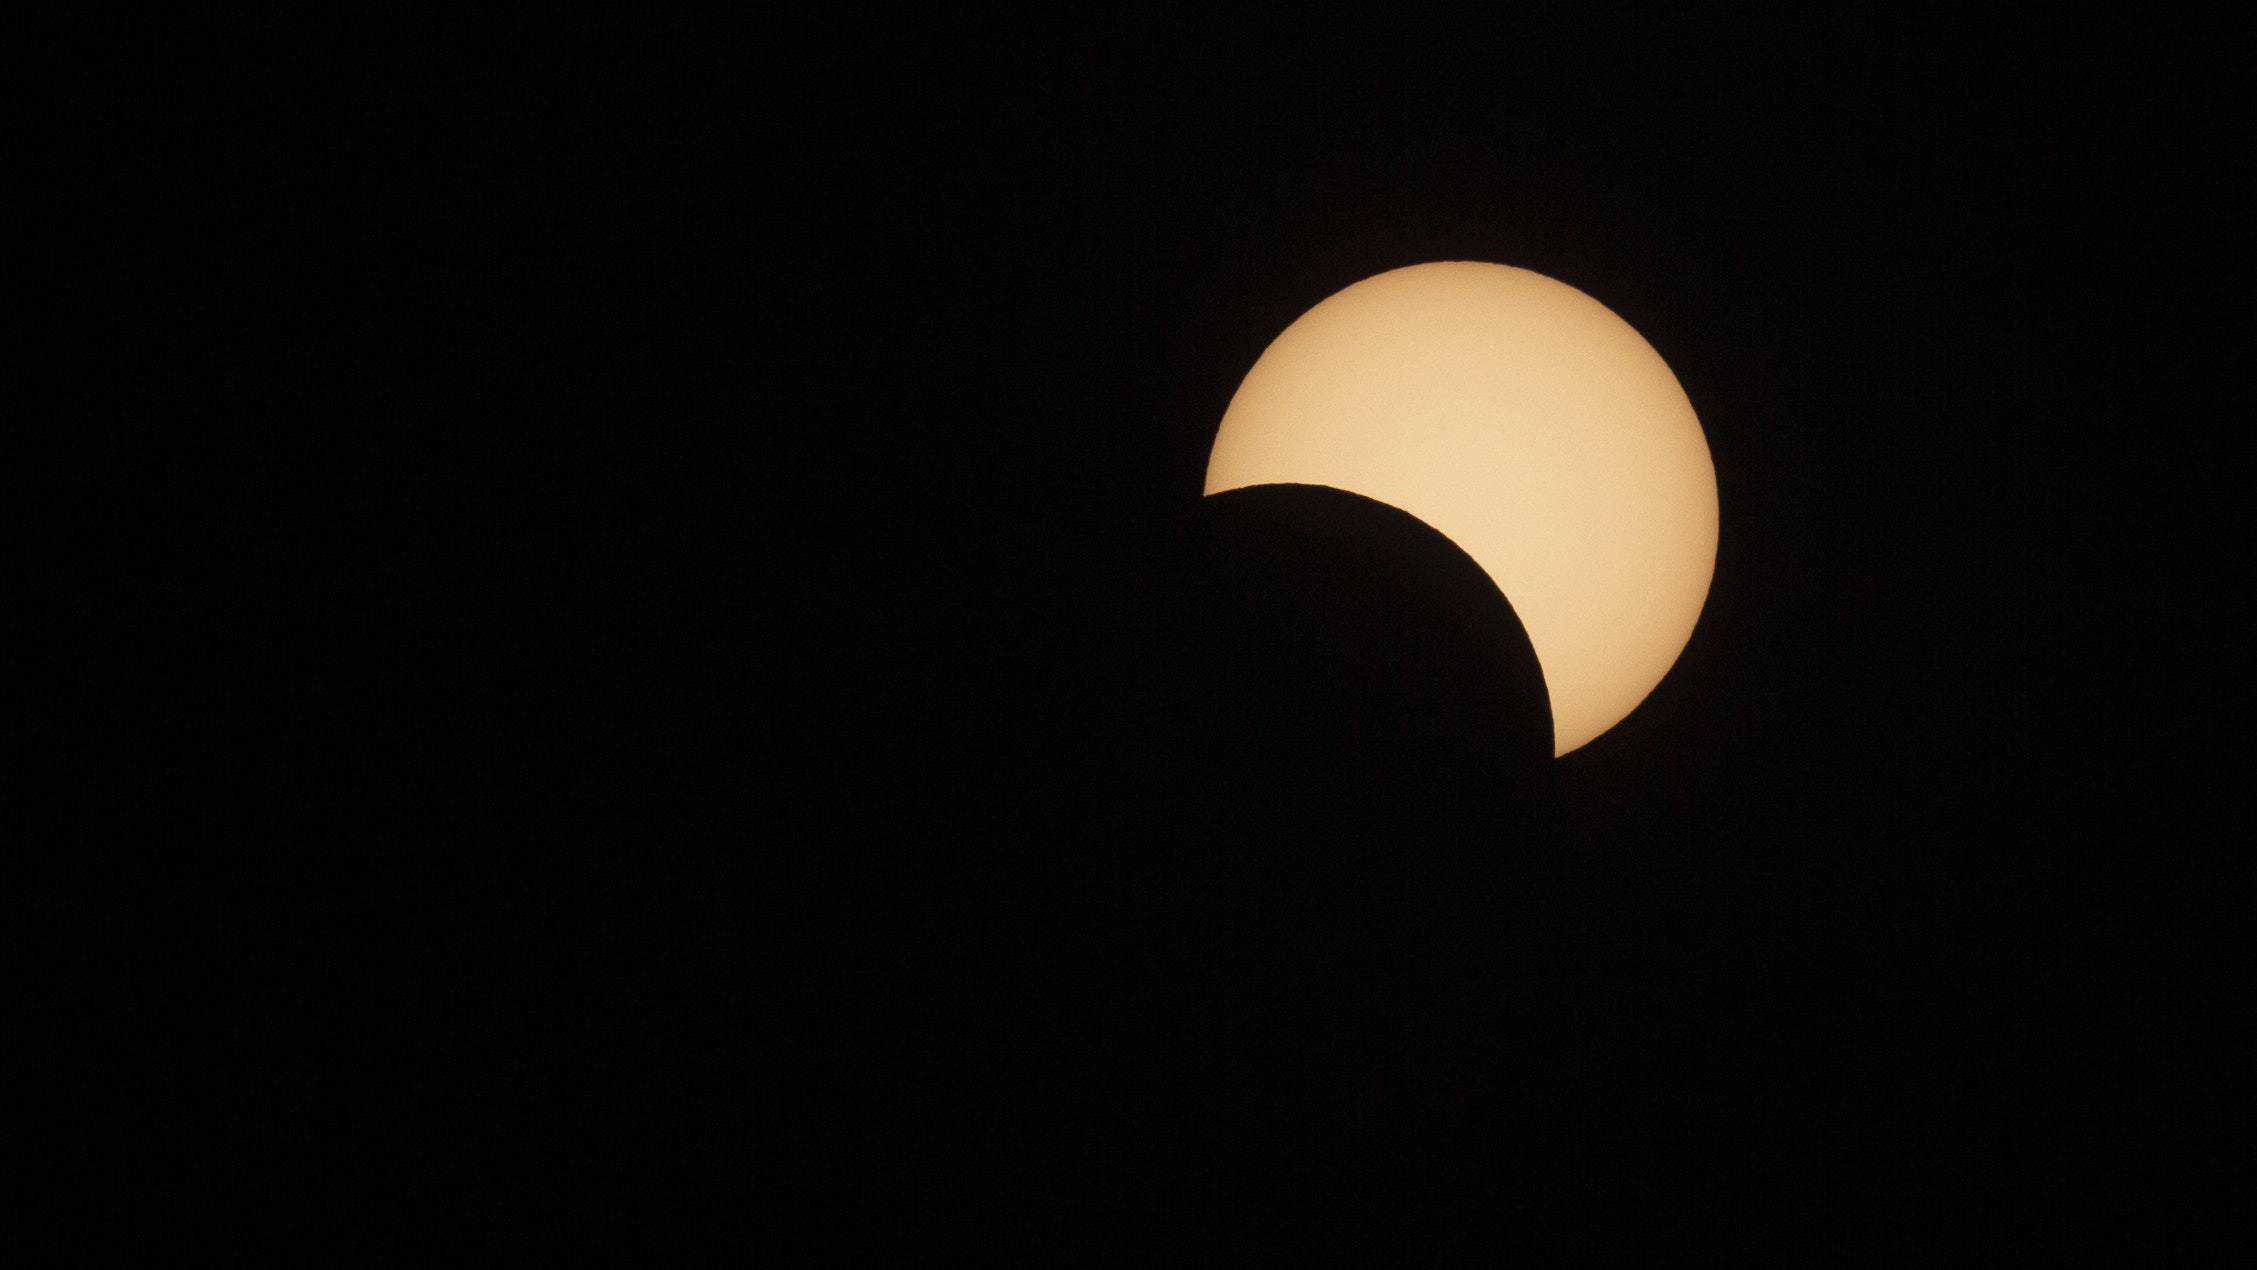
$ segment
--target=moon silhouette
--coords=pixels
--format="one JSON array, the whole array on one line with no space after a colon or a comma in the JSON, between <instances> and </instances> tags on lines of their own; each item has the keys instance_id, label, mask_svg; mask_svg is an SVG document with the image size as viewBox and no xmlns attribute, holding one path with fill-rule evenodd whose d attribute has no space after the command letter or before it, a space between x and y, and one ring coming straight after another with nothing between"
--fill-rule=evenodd
<instances>
[{"instance_id":1,"label":"moon silhouette","mask_svg":"<svg viewBox=\"0 0 2257 1270\"><path fill-rule=\"evenodd\" d=\"M1330 486L1397 507L1449 538L1486 572L1524 623L1550 698L1555 756L1583 746L1625 718L1665 676L1691 637L1713 576L1720 521L1715 473L1704 434L1686 394L1660 355L1621 318L1579 290L1526 269L1456 260L1410 266L1374 276L1329 297L1291 324L1256 361L1227 408L1208 464L1205 493L1282 483Z\"/></svg>"}]
</instances>

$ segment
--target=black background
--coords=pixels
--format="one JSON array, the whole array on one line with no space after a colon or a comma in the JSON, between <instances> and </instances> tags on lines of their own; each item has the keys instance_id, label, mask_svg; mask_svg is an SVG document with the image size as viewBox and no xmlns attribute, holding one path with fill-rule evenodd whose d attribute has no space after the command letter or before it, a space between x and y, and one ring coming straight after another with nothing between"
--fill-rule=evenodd
<instances>
[{"instance_id":1,"label":"black background","mask_svg":"<svg viewBox=\"0 0 2257 1270\"><path fill-rule=\"evenodd\" d=\"M2227 718L2248 694L2207 662L2240 646L2220 602L2247 578L2247 532L2225 467L2246 413L2235 94L2208 58L2233 33L2143 14L2088 26L1894 14L1286 13L1231 24L1161 4L1083 18L907 19L877 10L720 26L330 27L180 47L186 92L241 101L173 174L234 183L218 286L281 319L288 357L196 363L264 431L245 461L175 440L142 479L302 497L243 539L268 602L224 615L287 660L347 667L314 708L278 693L243 744L317 771L276 794L244 763L226 786L315 850L245 871L231 906L299 914L252 940L286 1018L244 1052L354 1092L321 1116L248 1094L211 1111L223 1179L308 1151L339 1164L259 1182L264 1223L425 1250L541 1241L708 1242L850 1257L906 1240L933 1251L1364 1244L1406 1253L1595 1252L1649 1235L1776 1258L2060 1246L2188 1256L2241 1229L2249 1156L2221 1131L2245 1102L2247 836ZM1487 683L1437 648L1521 647L1509 617L1451 618L1452 552L1398 526L1395 619L1274 580L1238 595L1278 662L1167 654L1230 645L1182 589L1208 444L1233 388L1270 339L1324 296L1381 270L1437 258L1507 261L1580 287L1637 327L1678 374L1709 436L1724 514L1715 585L1684 657L1632 718L1556 765L1514 757L1530 695L1411 742L1357 730L1419 692ZM1337 916L1392 885L1424 898L1360 926ZM208 327L201 301L155 297L159 318ZM153 536L188 544L213 526L191 511ZM1342 569L1256 550L1242 569ZM1450 892L1453 944L1421 929Z\"/></svg>"}]
</instances>

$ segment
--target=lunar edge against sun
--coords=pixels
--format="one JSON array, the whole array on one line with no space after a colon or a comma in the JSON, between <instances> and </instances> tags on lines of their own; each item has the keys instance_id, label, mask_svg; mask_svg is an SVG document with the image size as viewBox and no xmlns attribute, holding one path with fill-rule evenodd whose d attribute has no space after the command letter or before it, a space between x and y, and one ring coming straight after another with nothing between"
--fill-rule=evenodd
<instances>
[{"instance_id":1,"label":"lunar edge against sun","mask_svg":"<svg viewBox=\"0 0 2257 1270\"><path fill-rule=\"evenodd\" d=\"M1209 461L1204 493L1279 482L1324 485L1369 497L1412 514L1453 541L1479 564L1513 605L1530 637L1551 699L1555 756L1575 750L1620 722L1660 683L1689 640L1712 581L1720 522L1715 473L1702 429L1681 386L1659 354L1621 318L1574 287L1511 265L1456 261L1410 266L1374 276L1329 297L1291 324L1256 361L1227 408Z\"/></svg>"}]
</instances>

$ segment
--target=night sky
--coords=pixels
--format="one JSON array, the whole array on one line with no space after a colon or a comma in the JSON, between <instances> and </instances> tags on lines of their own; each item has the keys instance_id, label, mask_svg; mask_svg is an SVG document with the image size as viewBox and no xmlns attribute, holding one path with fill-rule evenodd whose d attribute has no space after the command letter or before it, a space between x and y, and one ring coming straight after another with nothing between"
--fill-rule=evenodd
<instances>
[{"instance_id":1,"label":"night sky","mask_svg":"<svg viewBox=\"0 0 2257 1270\"><path fill-rule=\"evenodd\" d=\"M1773 1260L2062 1250L2185 1259L2246 1227L2250 1152L2222 1130L2248 1097L2246 769L2233 750L2248 686L2205 665L2242 648L2250 533L2223 463L2248 414L2237 91L2201 63L2231 35L2139 13L2078 29L2065 17L1476 12L1212 20L1197 6L1141 5L1086 18L917 18L878 9L729 27L389 31L383 53L340 26L310 38L357 73L270 58L329 111L261 107L243 240L336 226L315 337L360 373L305 369L275 410L352 392L352 419L321 442L389 511L353 536L394 563L416 637L381 671L424 704L382 696L382 766L355 805L386 808L340 865L348 921L319 935L352 1078L377 1091L344 1134L366 1178L312 1191L369 1230L462 1229L478 1247L586 1231L650 1250L685 1238L827 1261L900 1247L1011 1258L1131 1250L1242 1256L1307 1244L1411 1258L1622 1252L1644 1240ZM1546 708L1518 623L1440 535L1341 497L1201 508L1207 450L1232 391L1272 337L1325 296L1384 269L1450 258L1523 265L1597 297L1660 351L1706 429L1723 508L1715 581L1693 639L1659 690L1613 731L1556 763L1529 750Z\"/></svg>"}]
</instances>

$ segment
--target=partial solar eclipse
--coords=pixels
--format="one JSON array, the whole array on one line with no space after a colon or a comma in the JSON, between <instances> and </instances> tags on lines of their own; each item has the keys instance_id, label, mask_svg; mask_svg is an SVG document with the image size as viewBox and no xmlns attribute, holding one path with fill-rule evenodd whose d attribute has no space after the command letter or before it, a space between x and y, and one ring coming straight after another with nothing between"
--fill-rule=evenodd
<instances>
[{"instance_id":1,"label":"partial solar eclipse","mask_svg":"<svg viewBox=\"0 0 2257 1270\"><path fill-rule=\"evenodd\" d=\"M1483 568L1513 606L1534 646L1552 703L1555 756L1574 751L1621 721L1659 684L1689 640L1712 580L1720 520L1715 474L1703 432L1683 389L1657 352L1621 318L1577 289L1525 269L1478 262L1438 262L1397 269L1359 282L1323 301L1288 327L1258 359L1228 406L1206 470L1205 493L1280 482L1331 486L1396 506L1450 538Z\"/></svg>"}]
</instances>

